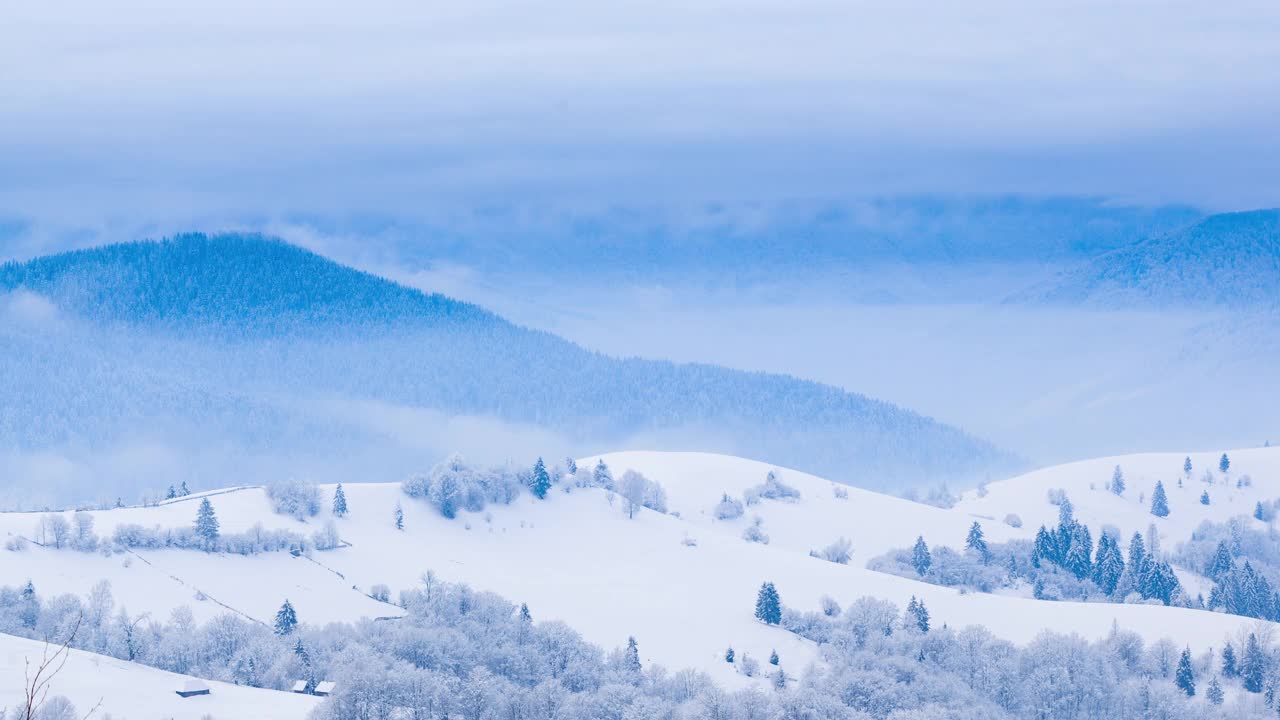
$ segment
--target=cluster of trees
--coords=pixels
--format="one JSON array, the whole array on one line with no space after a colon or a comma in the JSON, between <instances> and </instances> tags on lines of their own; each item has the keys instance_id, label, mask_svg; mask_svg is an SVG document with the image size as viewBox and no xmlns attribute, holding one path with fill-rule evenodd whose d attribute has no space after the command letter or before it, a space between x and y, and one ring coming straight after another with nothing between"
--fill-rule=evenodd
<instances>
[{"instance_id":1,"label":"cluster of trees","mask_svg":"<svg viewBox=\"0 0 1280 720\"><path fill-rule=\"evenodd\" d=\"M619 638L621 647L608 652L588 643L562 622L536 622L528 608L462 585L446 583L427 572L418 586L401 592L397 600L407 613L402 619L310 626L286 600L271 624L227 614L199 625L185 607L162 620L116 608L108 583L100 583L86 599L69 595L43 598L32 585L0 588L0 632L57 642L70 637L75 647L180 673L246 685L284 690L298 681L335 680L336 692L317 709L317 720L384 720L388 717L579 720L653 718L688 720L1000 720L1167 719L1176 720L1274 717L1276 710L1266 703L1280 685L1276 653L1262 636L1241 638L1239 656L1231 645L1197 658L1166 640L1146 646L1139 636L1118 629L1099 643L1047 632L1024 648L998 639L982 627L934 627L922 602L911 602L905 612L883 600L860 598L844 609L828 599L820 612L801 613L783 606L776 587L765 582L757 596L757 617L819 643L824 661L793 677L785 674L775 652L769 658L773 683L729 693L695 670L672 672L643 661L642 638ZM1188 699L1202 685L1208 702ZM1224 688L1241 687L1227 703ZM746 663L729 649L725 660Z\"/></svg>"},{"instance_id":2,"label":"cluster of trees","mask_svg":"<svg viewBox=\"0 0 1280 720\"><path fill-rule=\"evenodd\" d=\"M308 481L293 478L273 480L266 485L266 493L274 511L278 514L290 515L299 520L317 515L321 507L320 493L316 485Z\"/></svg>"},{"instance_id":3,"label":"cluster of trees","mask_svg":"<svg viewBox=\"0 0 1280 720\"><path fill-rule=\"evenodd\" d=\"M481 512L489 503L504 505L511 504L526 488L536 495L535 478L544 496L552 481L540 458L534 468L517 468L509 465L489 468L475 468L467 464L460 455L455 454L438 464L426 475L413 475L402 483L402 490L411 497L424 499L439 511L445 518L454 518L459 511ZM536 468L541 468L541 474L535 474Z\"/></svg>"},{"instance_id":4,"label":"cluster of trees","mask_svg":"<svg viewBox=\"0 0 1280 720\"><path fill-rule=\"evenodd\" d=\"M1102 532L1095 547L1090 527L1076 520L1069 500L1060 499L1059 523L1055 528L1040 527L1033 542L1014 540L1004 543L988 544L979 523L973 523L966 538L964 553L944 547L931 550L922 535L910 549L897 549L871 561L869 568L952 587L967 587L990 593L996 589L1030 586L1035 597L1042 599L1068 599L1123 602L1157 601L1167 605L1198 606L1199 600L1187 597L1169 563L1156 552L1149 551L1141 533L1135 533L1129 543L1127 561L1114 532Z\"/></svg>"},{"instance_id":5,"label":"cluster of trees","mask_svg":"<svg viewBox=\"0 0 1280 720\"><path fill-rule=\"evenodd\" d=\"M1193 534L1191 539L1179 546L1175 557L1188 567L1200 569L1214 584L1207 602L1209 608L1234 614L1280 622L1280 582L1280 539L1271 532L1255 530L1240 518L1226 523L1203 522Z\"/></svg>"}]
</instances>

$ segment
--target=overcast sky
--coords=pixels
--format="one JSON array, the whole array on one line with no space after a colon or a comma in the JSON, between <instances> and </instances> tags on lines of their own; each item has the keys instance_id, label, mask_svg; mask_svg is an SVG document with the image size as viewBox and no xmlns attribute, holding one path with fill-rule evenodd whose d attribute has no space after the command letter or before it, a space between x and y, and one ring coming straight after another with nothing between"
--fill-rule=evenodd
<instances>
[{"instance_id":1,"label":"overcast sky","mask_svg":"<svg viewBox=\"0 0 1280 720\"><path fill-rule=\"evenodd\" d=\"M161 221L305 212L416 214L426 205L482 202L649 202L937 192L1090 194L1150 202L1186 202L1214 209L1280 205L1280 2L978 0L969 2L754 0L607 2L297 2L50 2L0 4L0 215L92 223L120 217Z\"/></svg>"}]
</instances>

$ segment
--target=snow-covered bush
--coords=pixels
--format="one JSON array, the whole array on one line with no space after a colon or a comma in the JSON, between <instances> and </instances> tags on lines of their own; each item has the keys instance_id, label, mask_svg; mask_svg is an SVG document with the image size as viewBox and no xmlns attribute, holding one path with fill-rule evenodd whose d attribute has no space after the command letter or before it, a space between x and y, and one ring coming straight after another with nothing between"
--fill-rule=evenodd
<instances>
[{"instance_id":1,"label":"snow-covered bush","mask_svg":"<svg viewBox=\"0 0 1280 720\"><path fill-rule=\"evenodd\" d=\"M742 535L743 539L753 543L769 544L769 537L763 530L763 518L756 516L752 518L752 522L744 531Z\"/></svg>"},{"instance_id":2,"label":"snow-covered bush","mask_svg":"<svg viewBox=\"0 0 1280 720\"><path fill-rule=\"evenodd\" d=\"M26 550L28 546L27 540L23 536L17 535L7 539L5 545L6 550L16 552L21 552Z\"/></svg>"},{"instance_id":3,"label":"snow-covered bush","mask_svg":"<svg viewBox=\"0 0 1280 720\"><path fill-rule=\"evenodd\" d=\"M832 485L834 499L847 500L849 496L848 490L846 487L839 485Z\"/></svg>"},{"instance_id":4,"label":"snow-covered bush","mask_svg":"<svg viewBox=\"0 0 1280 720\"><path fill-rule=\"evenodd\" d=\"M341 543L338 527L333 520L327 521L322 529L313 534L312 539L313 544L316 550L324 551L336 549Z\"/></svg>"},{"instance_id":5,"label":"snow-covered bush","mask_svg":"<svg viewBox=\"0 0 1280 720\"><path fill-rule=\"evenodd\" d=\"M388 603L390 602L390 589L388 585L379 583L372 586L370 590L370 597L381 602Z\"/></svg>"},{"instance_id":6,"label":"snow-covered bush","mask_svg":"<svg viewBox=\"0 0 1280 720\"><path fill-rule=\"evenodd\" d=\"M747 489L743 494L747 505L754 505L762 499L768 499L788 501L799 500L800 492L796 489L782 482L776 470L770 470L763 483Z\"/></svg>"},{"instance_id":7,"label":"snow-covered bush","mask_svg":"<svg viewBox=\"0 0 1280 720\"><path fill-rule=\"evenodd\" d=\"M662 513L666 513L668 508L665 490L659 483L650 480L642 474L632 470L627 470L617 483L620 495L624 498L624 510L632 517L639 508L644 507Z\"/></svg>"},{"instance_id":8,"label":"snow-covered bush","mask_svg":"<svg viewBox=\"0 0 1280 720\"><path fill-rule=\"evenodd\" d=\"M1019 515L1014 513L1009 513L1004 517L1004 522L1011 527L1016 528L1022 528L1023 522Z\"/></svg>"},{"instance_id":9,"label":"snow-covered bush","mask_svg":"<svg viewBox=\"0 0 1280 720\"><path fill-rule=\"evenodd\" d=\"M266 487L266 493L271 503L273 511L278 514L288 515L300 520L317 515L321 507L321 499L318 487L312 482L294 478L272 480Z\"/></svg>"},{"instance_id":10,"label":"snow-covered bush","mask_svg":"<svg viewBox=\"0 0 1280 720\"><path fill-rule=\"evenodd\" d=\"M848 564L851 558L852 552L852 542L845 537L841 537L817 553L817 557L838 564Z\"/></svg>"},{"instance_id":11,"label":"snow-covered bush","mask_svg":"<svg viewBox=\"0 0 1280 720\"><path fill-rule=\"evenodd\" d=\"M286 551L296 554L305 554L313 549L311 541L297 533L281 529L267 530L260 522L244 533L221 533L211 545L208 540L197 535L192 527L168 528L147 528L137 524L127 523L117 526L112 536L112 542L120 548L141 549L159 549L163 548L194 549L245 555L252 555L265 552Z\"/></svg>"},{"instance_id":12,"label":"snow-covered bush","mask_svg":"<svg viewBox=\"0 0 1280 720\"><path fill-rule=\"evenodd\" d=\"M428 475L414 474L401 483L402 490L411 497L424 499L433 506L446 518L455 518L459 511L482 512L489 503L510 504L518 497L526 483L519 472L505 467L478 469L468 466L460 455L454 454L435 466Z\"/></svg>"},{"instance_id":13,"label":"snow-covered bush","mask_svg":"<svg viewBox=\"0 0 1280 720\"><path fill-rule=\"evenodd\" d=\"M1052 488L1047 491L1047 499L1050 504L1056 506L1060 506L1069 501L1066 491L1061 488Z\"/></svg>"},{"instance_id":14,"label":"snow-covered bush","mask_svg":"<svg viewBox=\"0 0 1280 720\"><path fill-rule=\"evenodd\" d=\"M731 520L742 516L744 512L743 503L735 498L731 497L726 493L724 493L720 502L717 503L713 509L713 514L716 519L721 520Z\"/></svg>"}]
</instances>

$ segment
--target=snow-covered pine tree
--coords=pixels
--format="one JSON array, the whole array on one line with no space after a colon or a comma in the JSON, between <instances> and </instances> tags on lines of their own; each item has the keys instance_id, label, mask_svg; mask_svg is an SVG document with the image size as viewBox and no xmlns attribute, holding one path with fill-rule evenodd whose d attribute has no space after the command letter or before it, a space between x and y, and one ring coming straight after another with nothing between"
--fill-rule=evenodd
<instances>
[{"instance_id":1,"label":"snow-covered pine tree","mask_svg":"<svg viewBox=\"0 0 1280 720\"><path fill-rule=\"evenodd\" d=\"M394 510L394 524L397 530L404 530L404 515L402 507L399 501L397 501Z\"/></svg>"},{"instance_id":2,"label":"snow-covered pine tree","mask_svg":"<svg viewBox=\"0 0 1280 720\"><path fill-rule=\"evenodd\" d=\"M1218 466L1221 473L1226 474L1229 470L1231 462L1227 454L1223 453L1221 457Z\"/></svg>"},{"instance_id":3,"label":"snow-covered pine tree","mask_svg":"<svg viewBox=\"0 0 1280 720\"><path fill-rule=\"evenodd\" d=\"M922 536L918 536L912 551L912 564L918 575L923 576L927 573L932 564L932 557L928 547Z\"/></svg>"},{"instance_id":4,"label":"snow-covered pine tree","mask_svg":"<svg viewBox=\"0 0 1280 720\"><path fill-rule=\"evenodd\" d=\"M296 629L298 622L295 610L287 598L275 616L274 630L275 634L282 636L290 635Z\"/></svg>"},{"instance_id":5,"label":"snow-covered pine tree","mask_svg":"<svg viewBox=\"0 0 1280 720\"><path fill-rule=\"evenodd\" d=\"M167 500L175 499L177 497L177 493L174 485L171 484L168 488L166 495Z\"/></svg>"},{"instance_id":6,"label":"snow-covered pine tree","mask_svg":"<svg viewBox=\"0 0 1280 720\"><path fill-rule=\"evenodd\" d=\"M1223 704L1225 697L1224 692L1216 676L1211 679L1206 691L1205 696L1210 705L1219 706Z\"/></svg>"},{"instance_id":7,"label":"snow-covered pine tree","mask_svg":"<svg viewBox=\"0 0 1280 720\"><path fill-rule=\"evenodd\" d=\"M184 497L190 495L191 493L189 489L185 480L181 484L179 490L179 495Z\"/></svg>"},{"instance_id":8,"label":"snow-covered pine tree","mask_svg":"<svg viewBox=\"0 0 1280 720\"><path fill-rule=\"evenodd\" d=\"M201 500L197 513L195 524L195 531L198 537L202 539L207 550L211 550L219 537L219 523L210 499L206 497Z\"/></svg>"},{"instance_id":9,"label":"snow-covered pine tree","mask_svg":"<svg viewBox=\"0 0 1280 720\"><path fill-rule=\"evenodd\" d=\"M1100 589L1109 596L1113 595L1125 568L1123 559L1117 543L1110 535L1103 533L1099 539L1096 556L1093 566L1093 580Z\"/></svg>"},{"instance_id":10,"label":"snow-covered pine tree","mask_svg":"<svg viewBox=\"0 0 1280 720\"><path fill-rule=\"evenodd\" d=\"M578 470L578 467L574 458L570 456L565 458L565 465L567 473L570 475L576 474Z\"/></svg>"},{"instance_id":11,"label":"snow-covered pine tree","mask_svg":"<svg viewBox=\"0 0 1280 720\"><path fill-rule=\"evenodd\" d=\"M1184 475L1188 478L1190 477L1193 467L1192 462L1189 456L1185 457L1183 467Z\"/></svg>"},{"instance_id":12,"label":"snow-covered pine tree","mask_svg":"<svg viewBox=\"0 0 1280 720\"><path fill-rule=\"evenodd\" d=\"M768 624L775 625L781 623L781 607L780 596L772 582L764 582L758 593L754 617Z\"/></svg>"},{"instance_id":13,"label":"snow-covered pine tree","mask_svg":"<svg viewBox=\"0 0 1280 720\"><path fill-rule=\"evenodd\" d=\"M965 545L967 550L972 550L979 555L984 565L989 561L990 553L983 532L979 523L975 521L969 530Z\"/></svg>"},{"instance_id":14,"label":"snow-covered pine tree","mask_svg":"<svg viewBox=\"0 0 1280 720\"><path fill-rule=\"evenodd\" d=\"M768 661L772 665L776 666L780 664L780 659L775 649L772 650Z\"/></svg>"},{"instance_id":15,"label":"snow-covered pine tree","mask_svg":"<svg viewBox=\"0 0 1280 720\"><path fill-rule=\"evenodd\" d=\"M1037 532L1034 542L1031 560L1033 566L1037 568L1041 567L1041 561L1046 560L1052 562L1056 562L1056 549L1053 537L1043 524Z\"/></svg>"},{"instance_id":16,"label":"snow-covered pine tree","mask_svg":"<svg viewBox=\"0 0 1280 720\"><path fill-rule=\"evenodd\" d=\"M1161 481L1157 481L1152 497L1151 510L1151 514L1160 517L1166 517L1170 514L1165 490Z\"/></svg>"},{"instance_id":17,"label":"snow-covered pine tree","mask_svg":"<svg viewBox=\"0 0 1280 720\"><path fill-rule=\"evenodd\" d=\"M598 487L610 490L614 490L614 479L610 470L604 461L600 459L592 472L593 484Z\"/></svg>"},{"instance_id":18,"label":"snow-covered pine tree","mask_svg":"<svg viewBox=\"0 0 1280 720\"><path fill-rule=\"evenodd\" d=\"M520 609L519 616L522 623L531 624L532 620L531 613L526 603L522 603Z\"/></svg>"},{"instance_id":19,"label":"snow-covered pine tree","mask_svg":"<svg viewBox=\"0 0 1280 720\"><path fill-rule=\"evenodd\" d=\"M734 648L730 647L726 650L724 658L727 663L733 663L735 658L735 653Z\"/></svg>"},{"instance_id":20,"label":"snow-covered pine tree","mask_svg":"<svg viewBox=\"0 0 1280 720\"><path fill-rule=\"evenodd\" d=\"M1231 678L1239 676L1239 668L1235 650L1231 644L1227 643L1222 652L1222 672L1225 677Z\"/></svg>"},{"instance_id":21,"label":"snow-covered pine tree","mask_svg":"<svg viewBox=\"0 0 1280 720\"><path fill-rule=\"evenodd\" d=\"M1208 490L1204 490L1200 498L1200 503L1203 505L1210 505L1210 497L1207 491Z\"/></svg>"},{"instance_id":22,"label":"snow-covered pine tree","mask_svg":"<svg viewBox=\"0 0 1280 720\"><path fill-rule=\"evenodd\" d=\"M1255 506L1255 509L1253 515L1254 518L1260 521L1265 521L1265 511L1261 501L1258 501Z\"/></svg>"},{"instance_id":23,"label":"snow-covered pine tree","mask_svg":"<svg viewBox=\"0 0 1280 720\"><path fill-rule=\"evenodd\" d=\"M340 517L344 517L348 512L347 500L345 494L342 484L338 483L333 497L332 506L332 511L335 516Z\"/></svg>"},{"instance_id":24,"label":"snow-covered pine tree","mask_svg":"<svg viewBox=\"0 0 1280 720\"><path fill-rule=\"evenodd\" d=\"M544 499L551 487L551 480L549 474L546 469L542 458L538 457L535 463L530 481L530 488L533 495L539 499Z\"/></svg>"},{"instance_id":25,"label":"snow-covered pine tree","mask_svg":"<svg viewBox=\"0 0 1280 720\"><path fill-rule=\"evenodd\" d=\"M638 645L634 636L628 637L628 643L624 655L624 667L626 671L637 674L641 672L642 668L638 652Z\"/></svg>"},{"instance_id":26,"label":"snow-covered pine tree","mask_svg":"<svg viewBox=\"0 0 1280 720\"><path fill-rule=\"evenodd\" d=\"M1120 465L1116 465L1113 474L1110 488L1112 492L1118 496L1123 495L1126 485L1123 472Z\"/></svg>"},{"instance_id":27,"label":"snow-covered pine tree","mask_svg":"<svg viewBox=\"0 0 1280 720\"><path fill-rule=\"evenodd\" d=\"M1250 633L1240 667L1240 672L1244 688L1248 691L1254 693L1262 693L1265 671L1265 658L1255 633Z\"/></svg>"},{"instance_id":28,"label":"snow-covered pine tree","mask_svg":"<svg viewBox=\"0 0 1280 720\"><path fill-rule=\"evenodd\" d=\"M1234 569L1234 562L1226 541L1224 540L1219 543L1212 559L1205 572L1208 577L1216 582L1221 583L1223 579L1230 571Z\"/></svg>"},{"instance_id":29,"label":"snow-covered pine tree","mask_svg":"<svg viewBox=\"0 0 1280 720\"><path fill-rule=\"evenodd\" d=\"M1194 678L1194 673L1191 661L1191 654L1189 648L1185 648L1180 657L1175 674L1175 682L1178 688L1184 692L1189 697L1194 696L1196 692Z\"/></svg>"},{"instance_id":30,"label":"snow-covered pine tree","mask_svg":"<svg viewBox=\"0 0 1280 720\"><path fill-rule=\"evenodd\" d=\"M1093 545L1090 531L1087 526L1082 523L1076 523L1073 528L1069 547L1064 562L1065 566L1072 574L1081 579L1089 577L1092 572L1092 561Z\"/></svg>"},{"instance_id":31,"label":"snow-covered pine tree","mask_svg":"<svg viewBox=\"0 0 1280 720\"><path fill-rule=\"evenodd\" d=\"M914 625L921 633L927 633L930 628L930 616L923 602L912 596L907 606L907 622Z\"/></svg>"}]
</instances>

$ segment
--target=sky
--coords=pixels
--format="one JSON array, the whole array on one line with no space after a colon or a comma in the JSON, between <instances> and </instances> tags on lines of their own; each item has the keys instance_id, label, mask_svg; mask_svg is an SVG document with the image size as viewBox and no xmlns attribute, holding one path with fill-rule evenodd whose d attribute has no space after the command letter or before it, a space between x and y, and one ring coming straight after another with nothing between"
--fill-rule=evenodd
<instances>
[{"instance_id":1,"label":"sky","mask_svg":"<svg viewBox=\"0 0 1280 720\"><path fill-rule=\"evenodd\" d=\"M1185 203L1213 210L1280 205L1280 132L1280 4L1261 2L986 0L963 3L876 1L420 2L76 1L0 5L0 218L88 227L150 223L165 230L215 227L303 213L415 215L494 201L531 204L751 200L908 193L1082 194L1153 203Z\"/></svg>"}]
</instances>

